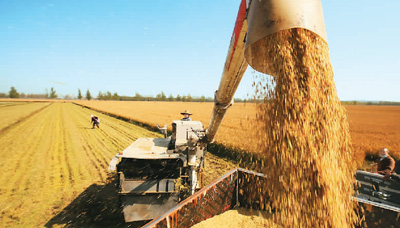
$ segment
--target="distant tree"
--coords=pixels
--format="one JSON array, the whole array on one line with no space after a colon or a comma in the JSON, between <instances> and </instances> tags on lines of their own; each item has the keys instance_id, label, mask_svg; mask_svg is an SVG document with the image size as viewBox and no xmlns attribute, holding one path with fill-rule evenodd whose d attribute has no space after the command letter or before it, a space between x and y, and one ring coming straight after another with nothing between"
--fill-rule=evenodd
<instances>
[{"instance_id":1,"label":"distant tree","mask_svg":"<svg viewBox=\"0 0 400 228\"><path fill-rule=\"evenodd\" d=\"M178 94L177 93L176 101L182 101L182 97Z\"/></svg>"},{"instance_id":2,"label":"distant tree","mask_svg":"<svg viewBox=\"0 0 400 228\"><path fill-rule=\"evenodd\" d=\"M27 95L25 93L21 93L20 96L20 98L26 98Z\"/></svg>"},{"instance_id":3,"label":"distant tree","mask_svg":"<svg viewBox=\"0 0 400 228\"><path fill-rule=\"evenodd\" d=\"M104 95L100 90L97 97L98 100L104 100Z\"/></svg>"},{"instance_id":4,"label":"distant tree","mask_svg":"<svg viewBox=\"0 0 400 228\"><path fill-rule=\"evenodd\" d=\"M112 96L112 95L110 91L107 91L104 96L104 99L107 100L111 100Z\"/></svg>"},{"instance_id":5,"label":"distant tree","mask_svg":"<svg viewBox=\"0 0 400 228\"><path fill-rule=\"evenodd\" d=\"M193 99L191 95L189 93L186 97L186 101L191 102L193 101Z\"/></svg>"},{"instance_id":6,"label":"distant tree","mask_svg":"<svg viewBox=\"0 0 400 228\"><path fill-rule=\"evenodd\" d=\"M5 98L10 97L5 93L0 93L0 98Z\"/></svg>"},{"instance_id":7,"label":"distant tree","mask_svg":"<svg viewBox=\"0 0 400 228\"><path fill-rule=\"evenodd\" d=\"M201 102L205 102L206 100L205 96L203 94L200 99Z\"/></svg>"},{"instance_id":8,"label":"distant tree","mask_svg":"<svg viewBox=\"0 0 400 228\"><path fill-rule=\"evenodd\" d=\"M52 86L51 88L49 98L52 99L54 99L58 97L58 94L57 96L56 92Z\"/></svg>"},{"instance_id":9,"label":"distant tree","mask_svg":"<svg viewBox=\"0 0 400 228\"><path fill-rule=\"evenodd\" d=\"M143 99L143 97L137 92L136 91L134 98L134 100L139 101Z\"/></svg>"},{"instance_id":10,"label":"distant tree","mask_svg":"<svg viewBox=\"0 0 400 228\"><path fill-rule=\"evenodd\" d=\"M174 98L172 94L170 94L168 98L168 101L174 101Z\"/></svg>"},{"instance_id":11,"label":"distant tree","mask_svg":"<svg viewBox=\"0 0 400 228\"><path fill-rule=\"evenodd\" d=\"M11 87L10 91L9 92L9 97L12 98L19 98L19 94L15 88L16 87Z\"/></svg>"},{"instance_id":12,"label":"distant tree","mask_svg":"<svg viewBox=\"0 0 400 228\"><path fill-rule=\"evenodd\" d=\"M78 89L78 97L77 97L79 100L83 98L82 97L81 91L82 90Z\"/></svg>"},{"instance_id":13,"label":"distant tree","mask_svg":"<svg viewBox=\"0 0 400 228\"><path fill-rule=\"evenodd\" d=\"M115 92L112 97L112 100L120 100L120 96L116 93L118 92Z\"/></svg>"},{"instance_id":14,"label":"distant tree","mask_svg":"<svg viewBox=\"0 0 400 228\"><path fill-rule=\"evenodd\" d=\"M64 99L67 100L71 99L71 95L68 94L64 96Z\"/></svg>"},{"instance_id":15,"label":"distant tree","mask_svg":"<svg viewBox=\"0 0 400 228\"><path fill-rule=\"evenodd\" d=\"M156 95L156 100L159 101L163 101L168 100L166 98L166 94L165 96L164 92L162 92Z\"/></svg>"},{"instance_id":16,"label":"distant tree","mask_svg":"<svg viewBox=\"0 0 400 228\"><path fill-rule=\"evenodd\" d=\"M89 90L89 88L86 93L86 98L87 100L91 100L92 98L91 94Z\"/></svg>"}]
</instances>

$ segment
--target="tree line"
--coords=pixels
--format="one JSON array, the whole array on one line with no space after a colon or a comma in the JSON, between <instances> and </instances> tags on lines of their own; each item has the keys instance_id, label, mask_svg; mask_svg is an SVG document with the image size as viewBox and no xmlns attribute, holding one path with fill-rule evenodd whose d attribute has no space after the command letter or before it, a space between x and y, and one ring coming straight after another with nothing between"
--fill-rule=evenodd
<instances>
[{"instance_id":1,"label":"tree line","mask_svg":"<svg viewBox=\"0 0 400 228\"><path fill-rule=\"evenodd\" d=\"M136 92L134 96L120 96L117 92L111 93L110 91L104 92L100 91L95 98L88 89L85 94L79 89L76 97L68 95L64 96L64 99L74 99L76 98L80 100L83 99L90 100L95 99L99 100L134 101L170 101L193 102L213 102L214 98L210 97L206 97L203 95L199 97L195 96L191 96L190 94L184 95L179 95L173 96L171 93L168 97L164 92L161 92L155 96L150 96L142 95ZM8 94L4 93L0 93L0 98L26 98L49 99L54 99L59 98L53 86L48 93L47 90L45 94L29 94L19 93L16 89L12 86ZM236 99L235 97L235 102L246 102L246 99Z\"/></svg>"},{"instance_id":2,"label":"tree line","mask_svg":"<svg viewBox=\"0 0 400 228\"><path fill-rule=\"evenodd\" d=\"M174 97L171 93L168 97L164 92L161 92L155 96L149 96L141 95L140 93L136 92L134 96L120 96L116 93L112 94L112 93L108 91L104 93L100 92L99 91L99 95L97 97L98 100L110 100L131 101L167 101L196 102L214 102L214 98L210 97L205 97L204 95L200 96L193 96L189 94L185 95L182 95L178 94ZM246 99L239 99L235 98L234 102L246 102Z\"/></svg>"},{"instance_id":3,"label":"tree line","mask_svg":"<svg viewBox=\"0 0 400 228\"><path fill-rule=\"evenodd\" d=\"M210 102L215 100L210 97L206 97L203 95L199 97L190 95L191 94L183 95L178 94L174 97L171 93L168 97L164 92L161 92L155 96L144 96L138 93L135 94L135 96L122 96L121 95L120 100L129 101L172 101L193 102Z\"/></svg>"},{"instance_id":4,"label":"tree line","mask_svg":"<svg viewBox=\"0 0 400 228\"><path fill-rule=\"evenodd\" d=\"M54 88L52 87L49 93L46 88L46 93L42 94L31 94L19 93L16 89L15 87L11 87L9 92L7 93L9 94L4 93L0 93L0 98L30 98L49 99L54 99L58 98L58 96Z\"/></svg>"},{"instance_id":5,"label":"tree line","mask_svg":"<svg viewBox=\"0 0 400 228\"><path fill-rule=\"evenodd\" d=\"M342 101L340 102L344 105L375 105L392 106L400 106L400 102L388 101Z\"/></svg>"},{"instance_id":6,"label":"tree line","mask_svg":"<svg viewBox=\"0 0 400 228\"><path fill-rule=\"evenodd\" d=\"M68 95L64 96L64 99L83 99L90 100L94 99L101 100L129 101L169 101L192 102L214 102L214 98L210 97L206 97L203 95L199 97L195 96L191 96L190 94L184 95L179 95L173 96L171 93L168 97L164 92L161 92L155 96L145 96L140 94L136 92L134 96L120 96L117 92L113 93L109 92L99 92L97 97L93 97L89 90L89 88L83 96L81 89L78 89L78 93L76 97ZM52 86L49 92L46 88L46 93L42 94L27 94L18 92L15 87L11 87L8 94L4 93L0 93L0 98L25 98L48 99L54 99L58 98L56 91ZM396 106L400 106L400 102L386 101L340 101L344 105L375 105ZM245 99L235 98L233 102L248 102L250 103L259 102L259 100L251 99Z\"/></svg>"}]
</instances>

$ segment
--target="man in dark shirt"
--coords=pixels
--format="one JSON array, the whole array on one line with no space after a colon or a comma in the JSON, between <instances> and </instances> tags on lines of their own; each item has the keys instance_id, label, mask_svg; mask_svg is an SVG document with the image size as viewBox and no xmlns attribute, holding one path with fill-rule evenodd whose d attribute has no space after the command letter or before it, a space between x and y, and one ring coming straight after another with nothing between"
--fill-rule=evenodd
<instances>
[{"instance_id":1,"label":"man in dark shirt","mask_svg":"<svg viewBox=\"0 0 400 228\"><path fill-rule=\"evenodd\" d=\"M95 127L96 125L99 129L99 123L100 121L98 117L93 115L91 115L91 123L93 123L92 129L96 128Z\"/></svg>"},{"instance_id":2,"label":"man in dark shirt","mask_svg":"<svg viewBox=\"0 0 400 228\"><path fill-rule=\"evenodd\" d=\"M394 169L395 165L395 161L389 154L389 150L385 148L382 148L380 152L380 158L377 165L377 172L380 174L385 175L385 178L387 178L390 176Z\"/></svg>"}]
</instances>

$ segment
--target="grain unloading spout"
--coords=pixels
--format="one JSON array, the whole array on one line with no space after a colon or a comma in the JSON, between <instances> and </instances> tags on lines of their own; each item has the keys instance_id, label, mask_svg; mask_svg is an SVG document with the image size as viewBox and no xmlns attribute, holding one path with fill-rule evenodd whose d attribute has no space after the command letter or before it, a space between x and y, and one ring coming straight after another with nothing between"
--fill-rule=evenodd
<instances>
[{"instance_id":1,"label":"grain unloading spout","mask_svg":"<svg viewBox=\"0 0 400 228\"><path fill-rule=\"evenodd\" d=\"M240 6L226 59L220 84L218 89L215 94L215 104L208 128L206 140L212 143L227 109L232 105L234 95L247 68L248 64L257 71L268 74L275 75L269 68L268 64L274 61L264 56L267 51L263 44L262 40L270 35L280 31L295 28L301 28L310 30L326 40L326 35L321 4L320 0L242 0Z\"/></svg>"},{"instance_id":2,"label":"grain unloading spout","mask_svg":"<svg viewBox=\"0 0 400 228\"><path fill-rule=\"evenodd\" d=\"M274 72L269 69L274 60L266 58L268 50L262 41L270 35L280 31L295 28L300 28L312 31L326 41L326 34L321 3L320 0L253 0L250 4L247 17L248 23L248 27L245 48L245 57L247 61L252 68L260 72L274 76Z\"/></svg>"}]
</instances>

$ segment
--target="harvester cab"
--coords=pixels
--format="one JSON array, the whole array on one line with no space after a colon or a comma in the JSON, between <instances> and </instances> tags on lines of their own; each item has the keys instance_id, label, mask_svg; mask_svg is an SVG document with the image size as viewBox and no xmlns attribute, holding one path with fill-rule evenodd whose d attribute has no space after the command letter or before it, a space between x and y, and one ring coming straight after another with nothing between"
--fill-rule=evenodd
<instances>
[{"instance_id":1,"label":"harvester cab","mask_svg":"<svg viewBox=\"0 0 400 228\"><path fill-rule=\"evenodd\" d=\"M173 131L172 132L169 149L174 151L175 152L180 152L185 151L188 147L194 143L197 145L195 142L201 141L204 137L205 135L205 131L203 125L200 121L173 121L172 126Z\"/></svg>"},{"instance_id":2,"label":"harvester cab","mask_svg":"<svg viewBox=\"0 0 400 228\"><path fill-rule=\"evenodd\" d=\"M171 136L162 138L139 138L124 150L113 157L109 169L118 173L118 192L124 217L126 222L154 219L175 205L180 201L193 193L201 187L200 175L204 165L205 145L202 141L205 135L205 131L203 125L200 121L182 121L176 120L172 124L173 131ZM165 136L167 135L166 126L160 129Z\"/></svg>"}]
</instances>

